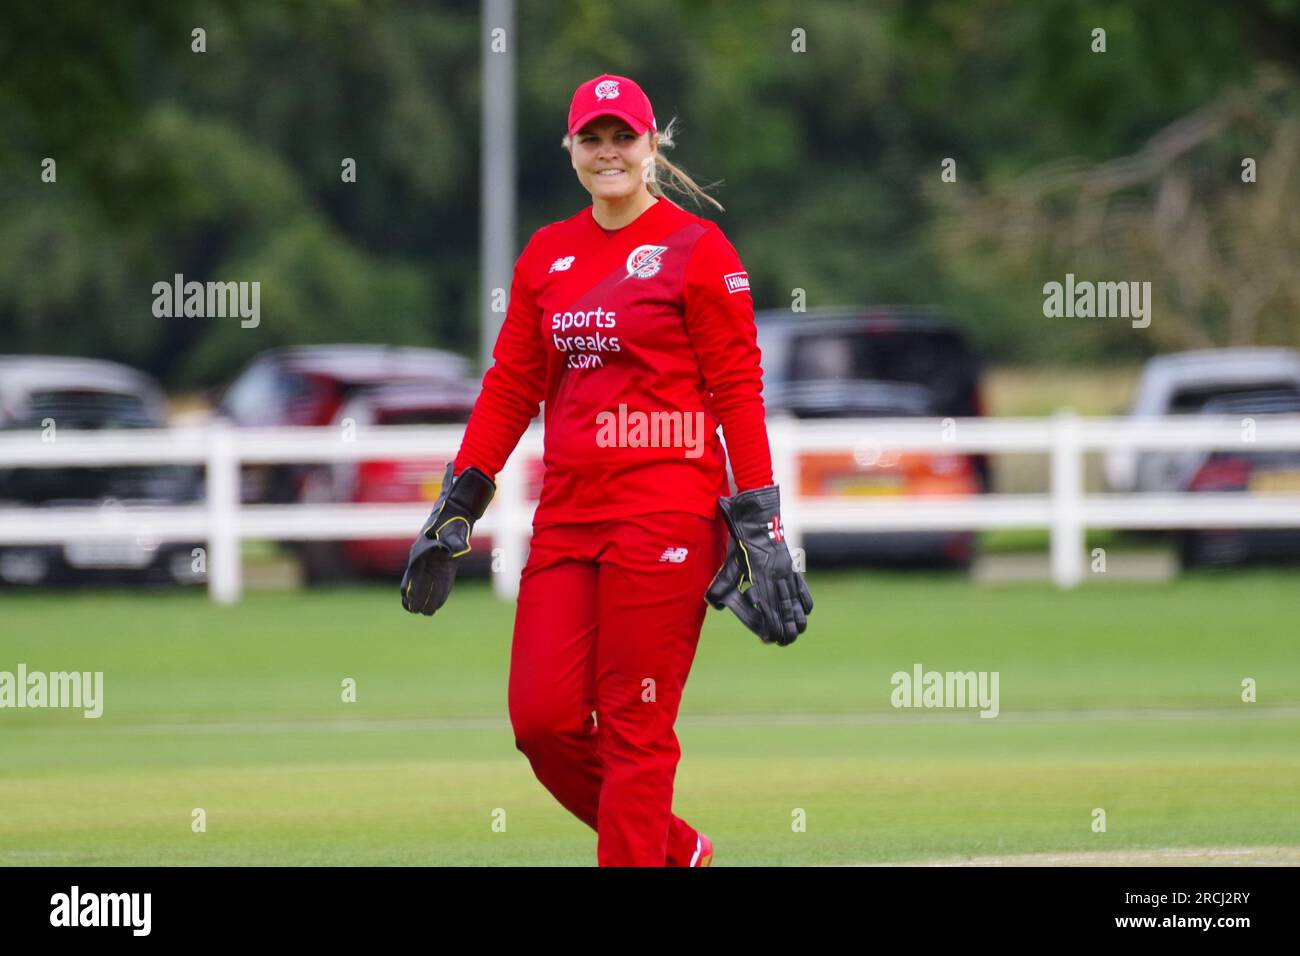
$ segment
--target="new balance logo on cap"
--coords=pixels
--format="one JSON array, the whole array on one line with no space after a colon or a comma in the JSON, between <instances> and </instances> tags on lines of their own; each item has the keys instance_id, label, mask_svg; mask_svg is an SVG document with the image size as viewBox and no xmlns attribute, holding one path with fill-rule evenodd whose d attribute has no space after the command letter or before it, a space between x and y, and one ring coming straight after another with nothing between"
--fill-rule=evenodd
<instances>
[{"instance_id":1,"label":"new balance logo on cap","mask_svg":"<svg viewBox=\"0 0 1300 956\"><path fill-rule=\"evenodd\" d=\"M665 550L659 559L659 562L683 563L688 555L688 548L670 548Z\"/></svg>"}]
</instances>

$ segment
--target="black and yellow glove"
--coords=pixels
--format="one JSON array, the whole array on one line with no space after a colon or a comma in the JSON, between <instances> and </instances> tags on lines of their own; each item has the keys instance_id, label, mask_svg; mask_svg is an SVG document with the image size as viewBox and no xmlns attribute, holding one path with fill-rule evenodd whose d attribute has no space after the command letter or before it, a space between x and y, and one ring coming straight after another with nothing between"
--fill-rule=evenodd
<instances>
[{"instance_id":1,"label":"black and yellow glove","mask_svg":"<svg viewBox=\"0 0 1300 956\"><path fill-rule=\"evenodd\" d=\"M729 607L743 623L766 643L789 645L807 628L807 615L813 608L812 598L800 574L795 571L781 525L779 487L774 485L719 499L719 503L733 538L726 560L715 576L706 594L706 599L715 608Z\"/></svg>"},{"instance_id":2,"label":"black and yellow glove","mask_svg":"<svg viewBox=\"0 0 1300 956\"><path fill-rule=\"evenodd\" d=\"M406 571L401 582L402 607L410 612L431 615L442 607L448 597L456 575L457 559L471 551L470 539L475 522L481 519L496 490L494 482L480 470L470 467L458 476L453 475L453 463L448 463L442 484L440 496L422 531L411 547Z\"/></svg>"}]
</instances>

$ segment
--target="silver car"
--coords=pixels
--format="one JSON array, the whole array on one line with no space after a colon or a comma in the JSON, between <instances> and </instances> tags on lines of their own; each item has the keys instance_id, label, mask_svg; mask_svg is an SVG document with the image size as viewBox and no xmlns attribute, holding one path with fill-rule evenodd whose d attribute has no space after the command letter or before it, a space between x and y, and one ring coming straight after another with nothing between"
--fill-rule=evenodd
<instances>
[{"instance_id":1,"label":"silver car","mask_svg":"<svg viewBox=\"0 0 1300 956\"><path fill-rule=\"evenodd\" d=\"M150 377L126 366L101 360L42 356L0 356L0 431L91 430L166 427L168 406L162 389ZM128 509L135 506L197 502L202 496L202 472L198 467L171 465L8 467L0 460L0 508L42 509L63 506L93 506ZM87 580L118 580L196 583L202 578L194 569L192 553L202 542L161 544L130 536L117 540L89 540L55 544L0 546L0 584L32 585Z\"/></svg>"},{"instance_id":2,"label":"silver car","mask_svg":"<svg viewBox=\"0 0 1300 956\"><path fill-rule=\"evenodd\" d=\"M1135 419L1199 413L1214 399L1230 395L1240 398L1255 393L1300 390L1300 352L1285 348L1230 348L1177 353L1154 357L1145 365L1138 383L1129 415ZM1198 458L1198 452L1147 452L1128 448L1109 452L1104 463L1108 487L1115 492L1178 492L1187 474Z\"/></svg>"}]
</instances>

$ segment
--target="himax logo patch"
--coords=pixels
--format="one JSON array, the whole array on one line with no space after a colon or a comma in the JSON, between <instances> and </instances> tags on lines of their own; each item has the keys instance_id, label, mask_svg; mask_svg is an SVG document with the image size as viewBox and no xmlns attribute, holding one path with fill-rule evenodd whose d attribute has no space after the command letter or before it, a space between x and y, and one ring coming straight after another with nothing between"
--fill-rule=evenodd
<instances>
[{"instance_id":1,"label":"himax logo patch","mask_svg":"<svg viewBox=\"0 0 1300 956\"><path fill-rule=\"evenodd\" d=\"M738 272L725 275L724 280L728 293L734 293L742 291L750 291L750 286L747 272Z\"/></svg>"}]
</instances>

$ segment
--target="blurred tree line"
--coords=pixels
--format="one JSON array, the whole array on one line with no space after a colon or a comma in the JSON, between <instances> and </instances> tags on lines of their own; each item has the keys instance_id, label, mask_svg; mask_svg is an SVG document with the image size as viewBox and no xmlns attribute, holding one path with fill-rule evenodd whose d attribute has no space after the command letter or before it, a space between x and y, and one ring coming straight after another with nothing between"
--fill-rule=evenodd
<instances>
[{"instance_id":1,"label":"blurred tree line","mask_svg":"<svg viewBox=\"0 0 1300 956\"><path fill-rule=\"evenodd\" d=\"M713 190L727 211L697 210L721 224L746 260L758 307L789 307L793 289L805 289L809 306L861 303L937 303L965 325L990 359L1012 362L1137 360L1154 351L1215 343L1300 344L1297 230L1300 1L914 0L889 2L645 0L634 7L584 0L519 4L512 42L518 59L519 249L536 227L571 215L588 202L559 146L572 88L602 71L635 76L652 96L660 126L679 116L676 161ZM487 46L478 2L146 0L127 5L67 0L57 5L10 5L0 40L0 351L94 355L130 362L181 388L221 382L262 348L299 342L360 341L436 345L473 354L478 340L479 65ZM1081 278L1153 281L1154 323L1142 332L1121 321L1044 318L1042 286L1072 271ZM179 273L189 280L260 280L262 323L253 330L235 320L154 318L152 285ZM340 180L344 157L357 160L357 182ZM1257 181L1242 182L1242 158L1257 160ZM42 182L44 158L57 161L57 183ZM206 53L191 51L195 27L206 31ZM954 159L955 182L940 178L943 160Z\"/></svg>"}]
</instances>

